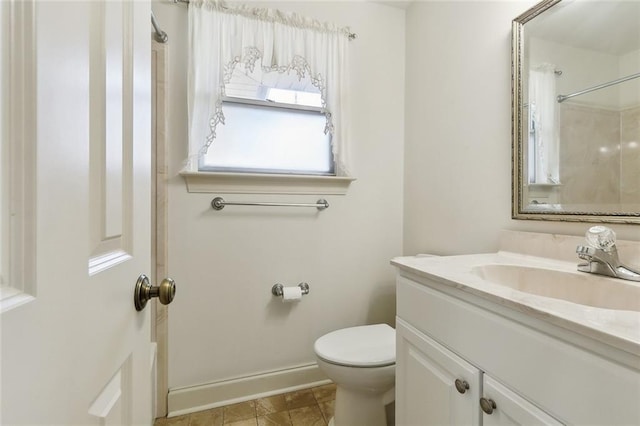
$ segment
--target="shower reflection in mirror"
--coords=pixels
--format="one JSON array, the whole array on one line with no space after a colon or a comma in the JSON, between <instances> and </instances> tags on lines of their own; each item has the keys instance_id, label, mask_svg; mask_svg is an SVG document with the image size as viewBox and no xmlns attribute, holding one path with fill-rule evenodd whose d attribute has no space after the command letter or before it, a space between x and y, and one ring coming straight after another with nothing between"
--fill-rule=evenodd
<instances>
[{"instance_id":1,"label":"shower reflection in mirror","mask_svg":"<svg viewBox=\"0 0 640 426\"><path fill-rule=\"evenodd\" d=\"M528 145L528 183L533 184L560 184L559 157L558 110L557 105L556 78L561 72L556 70L555 64L544 63L532 68L529 72L529 84L528 93L529 97L528 110L529 114Z\"/></svg>"},{"instance_id":2,"label":"shower reflection in mirror","mask_svg":"<svg viewBox=\"0 0 640 426\"><path fill-rule=\"evenodd\" d=\"M544 0L514 20L513 59L513 150L514 156L513 217L519 219L602 221L640 223L640 20L640 1Z\"/></svg>"}]
</instances>

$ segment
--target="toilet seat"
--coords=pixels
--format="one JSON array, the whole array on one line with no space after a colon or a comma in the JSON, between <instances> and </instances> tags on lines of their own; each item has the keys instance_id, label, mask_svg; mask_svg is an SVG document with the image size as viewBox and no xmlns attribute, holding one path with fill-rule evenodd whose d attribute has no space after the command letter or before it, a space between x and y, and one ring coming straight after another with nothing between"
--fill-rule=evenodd
<instances>
[{"instance_id":1,"label":"toilet seat","mask_svg":"<svg viewBox=\"0 0 640 426\"><path fill-rule=\"evenodd\" d=\"M352 367L381 367L395 364L395 330L387 324L372 325L353 327L333 331L317 339L314 345L314 349L317 356L328 363Z\"/></svg>"}]
</instances>

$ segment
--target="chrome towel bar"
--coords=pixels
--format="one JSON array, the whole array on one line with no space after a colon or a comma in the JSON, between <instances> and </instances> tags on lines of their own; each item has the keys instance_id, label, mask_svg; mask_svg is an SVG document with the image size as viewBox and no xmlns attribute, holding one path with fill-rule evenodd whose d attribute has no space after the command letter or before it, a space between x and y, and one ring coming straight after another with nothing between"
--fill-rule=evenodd
<instances>
[{"instance_id":1,"label":"chrome towel bar","mask_svg":"<svg viewBox=\"0 0 640 426\"><path fill-rule=\"evenodd\" d=\"M298 207L315 207L320 211L329 208L329 203L324 199L320 199L315 203L284 203L262 202L229 202L225 201L222 197L217 197L212 200L211 205L214 210L222 210L225 206L229 205L252 206L275 206Z\"/></svg>"}]
</instances>

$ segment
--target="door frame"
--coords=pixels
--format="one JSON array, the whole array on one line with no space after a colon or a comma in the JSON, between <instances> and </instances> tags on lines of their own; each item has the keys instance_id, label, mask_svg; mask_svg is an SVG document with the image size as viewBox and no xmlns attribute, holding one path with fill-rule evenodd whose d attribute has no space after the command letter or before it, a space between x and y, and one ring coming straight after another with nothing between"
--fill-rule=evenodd
<instances>
[{"instance_id":1,"label":"door frame","mask_svg":"<svg viewBox=\"0 0 640 426\"><path fill-rule=\"evenodd\" d=\"M168 246L167 242L168 226L168 213L167 180L168 176L167 153L167 122L168 106L167 102L168 66L168 45L152 40L151 64L152 80L152 159L151 163L152 177L152 192L151 251L153 268L151 281L155 283L167 276ZM156 342L156 350L155 417L165 417L168 412L167 402L168 392L168 306L160 304L156 298L151 306L151 341Z\"/></svg>"}]
</instances>

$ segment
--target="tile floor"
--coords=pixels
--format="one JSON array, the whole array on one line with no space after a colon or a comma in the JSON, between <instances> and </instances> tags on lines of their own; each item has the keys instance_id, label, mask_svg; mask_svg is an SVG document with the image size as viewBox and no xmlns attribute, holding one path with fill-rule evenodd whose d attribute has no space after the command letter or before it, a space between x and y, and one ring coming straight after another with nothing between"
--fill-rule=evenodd
<instances>
[{"instance_id":1,"label":"tile floor","mask_svg":"<svg viewBox=\"0 0 640 426\"><path fill-rule=\"evenodd\" d=\"M326 385L268 397L171 418L161 418L156 420L154 426L273 426L277 425L288 426L326 426L333 415L335 396L335 384Z\"/></svg>"}]
</instances>

